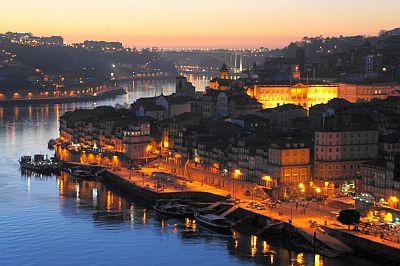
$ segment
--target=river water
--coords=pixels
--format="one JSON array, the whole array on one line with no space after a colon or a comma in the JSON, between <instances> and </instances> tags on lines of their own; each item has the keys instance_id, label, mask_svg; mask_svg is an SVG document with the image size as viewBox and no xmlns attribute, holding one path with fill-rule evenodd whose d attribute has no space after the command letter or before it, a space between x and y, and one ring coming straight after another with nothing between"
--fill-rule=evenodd
<instances>
[{"instance_id":1,"label":"river water","mask_svg":"<svg viewBox=\"0 0 400 266\"><path fill-rule=\"evenodd\" d=\"M330 259L294 248L289 252L287 242L279 238L266 241L248 236L236 234L232 237L223 236L194 226L190 221L182 221L171 219L162 220L156 216L149 205L99 182L74 180L67 176L34 176L21 173L17 160L21 155L39 153L52 154L47 148L47 141L57 136L58 128L58 117L66 111L78 108L91 108L95 104L91 102L15 107L0 107L0 265L177 265L346 265L374 265L361 258L353 257L338 259ZM95 103L97 105L131 102L140 97L171 93L174 89L174 81L154 80L152 81L137 81L125 84L129 94ZM207 82L204 77L192 80L198 88Z\"/></svg>"}]
</instances>

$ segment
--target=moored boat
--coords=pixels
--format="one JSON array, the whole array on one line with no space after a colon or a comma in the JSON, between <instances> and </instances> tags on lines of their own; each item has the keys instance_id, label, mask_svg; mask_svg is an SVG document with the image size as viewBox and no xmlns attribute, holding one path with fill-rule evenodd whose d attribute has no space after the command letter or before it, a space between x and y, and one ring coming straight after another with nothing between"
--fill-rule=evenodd
<instances>
[{"instance_id":1,"label":"moored boat","mask_svg":"<svg viewBox=\"0 0 400 266\"><path fill-rule=\"evenodd\" d=\"M22 156L19 160L20 165L22 169L29 170L34 172L48 174L59 171L62 164L53 158L49 159L47 158L42 154L35 154L32 160L32 156L28 155Z\"/></svg>"},{"instance_id":2,"label":"moored boat","mask_svg":"<svg viewBox=\"0 0 400 266\"><path fill-rule=\"evenodd\" d=\"M182 204L178 203L169 202L165 204L161 204L160 200L153 207L156 212L160 214L181 218L188 218L193 217L194 213L194 210L187 205Z\"/></svg>"},{"instance_id":3,"label":"moored boat","mask_svg":"<svg viewBox=\"0 0 400 266\"><path fill-rule=\"evenodd\" d=\"M77 169L75 170L71 170L70 172L71 176L79 178L88 179L94 178L95 176L91 173L88 171Z\"/></svg>"},{"instance_id":4,"label":"moored boat","mask_svg":"<svg viewBox=\"0 0 400 266\"><path fill-rule=\"evenodd\" d=\"M217 215L213 214L203 214L196 213L194 216L198 224L199 224L215 231L226 234L230 234L232 233L231 229L235 224L231 221L222 216Z\"/></svg>"}]
</instances>

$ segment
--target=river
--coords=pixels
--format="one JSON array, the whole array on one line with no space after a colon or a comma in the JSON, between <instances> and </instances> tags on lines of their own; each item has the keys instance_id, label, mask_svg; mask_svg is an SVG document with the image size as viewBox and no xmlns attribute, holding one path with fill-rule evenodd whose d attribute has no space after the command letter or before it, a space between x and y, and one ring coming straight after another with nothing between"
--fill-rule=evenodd
<instances>
[{"instance_id":1,"label":"river","mask_svg":"<svg viewBox=\"0 0 400 266\"><path fill-rule=\"evenodd\" d=\"M73 103L0 108L0 265L185 265L349 265L375 265L360 258L354 257L335 259L324 258L295 248L289 253L286 241L279 239L265 241L248 236L236 234L232 237L223 236L194 226L190 221L181 221L172 219L162 220L156 216L150 206L102 183L94 181L76 181L66 175L60 176L34 176L21 174L17 160L21 155L39 153L52 154L47 148L47 141L57 136L59 123L57 118L66 111L78 108L90 108L95 105L91 102ZM139 97L153 96L162 92L168 94L174 91L174 81L154 80L152 81L137 81L125 84L129 94L95 103L99 105L132 102ZM201 77L196 79L191 79L198 88L207 82L206 78Z\"/></svg>"}]
</instances>

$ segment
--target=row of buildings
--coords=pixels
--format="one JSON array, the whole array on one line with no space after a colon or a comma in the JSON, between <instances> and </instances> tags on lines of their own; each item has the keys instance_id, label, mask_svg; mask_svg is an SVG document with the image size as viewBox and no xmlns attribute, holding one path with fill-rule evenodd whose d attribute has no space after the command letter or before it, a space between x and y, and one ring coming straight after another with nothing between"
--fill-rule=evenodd
<instances>
[{"instance_id":1,"label":"row of buildings","mask_svg":"<svg viewBox=\"0 0 400 266\"><path fill-rule=\"evenodd\" d=\"M57 154L62 160L79 160L86 163L95 163L113 166L120 166L123 161L133 160L140 161L144 161L152 156L152 151L151 120L139 119L127 109L116 109L112 107L100 107L90 110L85 109L72 111L64 113L60 118L60 135L59 140L61 147ZM74 157L74 152L79 154L78 158Z\"/></svg>"},{"instance_id":2,"label":"row of buildings","mask_svg":"<svg viewBox=\"0 0 400 266\"><path fill-rule=\"evenodd\" d=\"M162 155L166 161L179 166L191 166L202 170L206 173L216 173L231 179L236 179L252 183L261 188L272 197L280 199L299 198L311 194L330 194L356 192L367 192L373 194L379 200L395 202L399 178L398 174L399 162L396 153L400 151L400 138L396 137L400 128L400 98L387 96L367 98L353 102L345 99L336 98L309 105L297 102L283 103L276 107L263 109L263 104L249 94L248 88L232 85L233 81L228 79L227 68L223 65L219 79L227 81L230 85L226 88L208 88L203 94L196 93L192 84L182 77L177 78L176 93L166 96L162 94L154 97L138 99L128 110L105 109L107 116L97 108L91 111L80 111L90 113L89 118L79 113L67 113L61 118L60 133L65 142L72 143L93 150L94 146L105 155L114 153L122 159L133 160L143 160Z\"/></svg>"}]
</instances>

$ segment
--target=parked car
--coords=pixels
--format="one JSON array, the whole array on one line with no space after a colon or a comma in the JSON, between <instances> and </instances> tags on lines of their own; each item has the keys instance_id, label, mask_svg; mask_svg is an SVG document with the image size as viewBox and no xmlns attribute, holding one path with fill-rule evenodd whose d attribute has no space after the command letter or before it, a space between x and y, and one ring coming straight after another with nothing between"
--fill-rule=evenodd
<instances>
[{"instance_id":1,"label":"parked car","mask_svg":"<svg viewBox=\"0 0 400 266\"><path fill-rule=\"evenodd\" d=\"M259 205L258 207L257 205L257 210L263 210L267 209L263 206Z\"/></svg>"},{"instance_id":2,"label":"parked car","mask_svg":"<svg viewBox=\"0 0 400 266\"><path fill-rule=\"evenodd\" d=\"M272 202L273 201L269 198L266 199L262 201L261 200L261 204L271 204Z\"/></svg>"},{"instance_id":3,"label":"parked car","mask_svg":"<svg viewBox=\"0 0 400 266\"><path fill-rule=\"evenodd\" d=\"M254 202L250 202L249 205L248 203L246 207L249 208L255 208L256 203Z\"/></svg>"},{"instance_id":4,"label":"parked car","mask_svg":"<svg viewBox=\"0 0 400 266\"><path fill-rule=\"evenodd\" d=\"M141 170L142 168L142 166L140 165L132 165L132 166L127 169L130 170Z\"/></svg>"}]
</instances>

